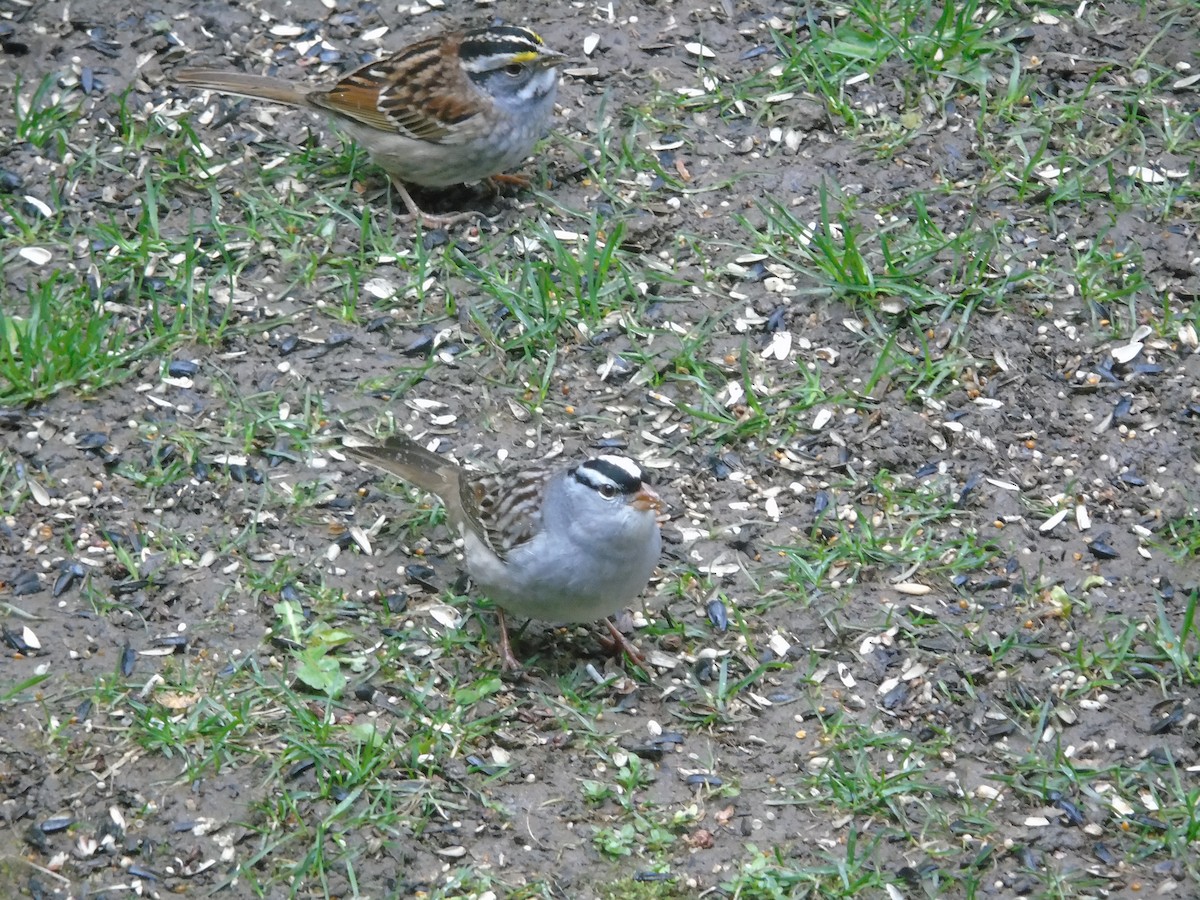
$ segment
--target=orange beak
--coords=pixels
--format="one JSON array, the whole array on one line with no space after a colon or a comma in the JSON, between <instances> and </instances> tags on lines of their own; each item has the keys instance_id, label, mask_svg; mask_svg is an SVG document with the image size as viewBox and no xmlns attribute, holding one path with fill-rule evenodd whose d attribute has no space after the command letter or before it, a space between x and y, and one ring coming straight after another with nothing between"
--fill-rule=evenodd
<instances>
[{"instance_id":1,"label":"orange beak","mask_svg":"<svg viewBox=\"0 0 1200 900\"><path fill-rule=\"evenodd\" d=\"M663 502L657 493L648 485L643 483L640 489L633 497L631 501L632 506L641 511L651 511L660 512L663 508Z\"/></svg>"}]
</instances>

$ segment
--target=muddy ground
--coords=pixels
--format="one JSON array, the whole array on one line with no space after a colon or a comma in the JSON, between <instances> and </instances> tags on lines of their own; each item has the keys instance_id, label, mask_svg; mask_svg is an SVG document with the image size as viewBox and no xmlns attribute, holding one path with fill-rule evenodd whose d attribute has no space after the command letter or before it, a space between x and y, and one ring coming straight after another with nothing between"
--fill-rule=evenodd
<instances>
[{"instance_id":1,"label":"muddy ground","mask_svg":"<svg viewBox=\"0 0 1200 900\"><path fill-rule=\"evenodd\" d=\"M124 649L149 650L164 636L187 634L187 658L141 655L126 681L140 685L165 666L187 666L211 680L252 659L269 671L280 653L267 574L282 559L343 598L340 617L369 660L393 625L405 636L386 651L458 683L495 664L482 617L455 606L469 641L442 642L441 604L461 580L446 530L374 535L391 556L368 558L339 537L350 526L403 515L373 477L336 455L334 436L377 429L382 408L425 429L434 413L464 457L506 447L520 460L560 448L567 459L612 438L650 461L674 515L645 615L685 625L640 638L665 665L632 694L604 690L568 732L563 685L591 686L584 665L611 670L593 632L532 626L518 640L534 676L493 696L496 730L436 766L441 809L421 833L358 833L357 886L370 897L430 894L460 866L490 874L500 895L531 883L548 896L585 897L654 863L688 897L722 885L758 846L798 869L845 856L850 831L871 844L870 868L912 876L910 895L958 896L958 880L939 890L928 869L983 871L988 896L1048 895L1050 882L1088 883L1061 896L1124 896L1166 885L1171 896L1197 896L1200 888L1170 852L1141 854L1082 776L1065 780L1091 831L1065 819L1040 785L1024 785L991 811L984 841L930 825L970 806L955 799L1004 773L1019 783L1022 760L1070 747L1089 773L1151 766L1168 754L1194 797L1200 760L1192 686L1119 679L1065 704L1080 647L1102 647L1132 622L1178 614L1198 579L1193 559L1172 554L1164 524L1196 517L1200 358L1184 332L1158 330L1167 307L1194 313L1200 277L1195 221L1186 210L1047 201L994 180L994 153L1012 147L975 127L979 107L966 92L891 154L832 120L819 100L799 94L757 120L675 110L660 132L632 136L687 179L683 192L636 181L601 185L583 166L596 141L614 142L659 91L699 83L695 58L682 45L702 39L731 83L766 69L776 58L766 23L798 21L792 3L742 2L616 3L611 21L595 8L553 2L538 26L548 44L581 54L585 34L601 36L591 73L564 79L557 132L533 167L538 193L497 199L467 189L428 200L495 211L500 239L455 231L425 241L459 241L486 260L530 216L576 226L561 210L599 210L624 221L627 244L668 271L647 314L656 339L617 327L611 339L564 344L538 412L502 357L481 353L414 363L413 342L431 330L453 329L449 344L473 347L496 302L458 272L416 274L401 261L379 262L369 276L421 291L419 310L367 299L356 323L329 316L328 280L299 283L269 247L234 301L240 323L221 345L173 349L201 366L190 387L163 387L157 358L114 386L8 409L0 425L5 455L54 478L56 504L16 503L0 541L0 597L34 616L40 653L4 652L0 688L49 671L38 700L0 707L0 881L24 896L96 895L254 893L237 871L260 847L254 826L270 797L317 784L318 774L236 763L189 778L185 753L126 740L136 691L106 707L95 686L120 672ZM130 221L147 172L126 171L127 153L63 191L53 167L13 136L13 85L88 66L98 81L73 141L104 144L126 88L131 110L205 108L163 78L182 58L210 63L283 45L269 25L296 22L355 54L371 49L355 33L387 23L386 47L425 30L494 16L524 22L520 3L456 4L421 14L317 3L177 4L114 17L112 5L85 0L15 7L0 58L0 167L22 176L24 193L72 204L69 218ZM913 313L879 322L799 271L780 282L734 270L771 197L805 223L818 219L821 187L851 196L864 228L894 227L908 194L924 190L940 228L1002 235L994 276L1024 271L1003 301L939 323ZM276 489L226 476L146 489L77 437L96 432L124 459L147 456L147 421L197 434L206 459L239 449L225 425L269 394L297 410L319 396L327 442L280 441L284 460L249 459ZM1197 19L1116 2L1085 21L1027 25L1018 56L1065 91L1098 76L1107 88L1148 45L1155 65L1196 64ZM921 805L896 810L804 802L804 776L829 748L829 712L880 737L870 757L876 774L902 768L909 744L948 739ZM990 551L982 567L954 570L952 548L935 575L903 570L904 551L825 567L821 510L856 511L882 529L905 514L884 486L943 495L948 511L916 540L961 533ZM667 851L616 858L597 849L591 827L623 819L613 807L585 803L579 784L599 777L593 746L642 751L656 772L638 801L649 810L699 810ZM720 432L689 412L712 402L698 383L600 376L610 362L634 355L669 371L690 351L738 384L747 365L769 407L752 429ZM1110 310L1074 290L1077 258L1093 242L1128 253L1143 286ZM344 720L377 716L404 731L408 688L373 679L370 665L337 706ZM958 356L955 382L909 392L907 378L874 373L883 332L904 360ZM889 70L845 90L847 103L883 118L907 108L903 72ZM263 159L329 131L315 115L278 113ZM195 124L211 147L236 139L236 158L257 159L262 119L243 135L238 124ZM726 704L713 702L709 649L752 685ZM803 371L845 402L789 415ZM204 192L164 201L159 229L186 233ZM1158 146L1112 163L1195 171L1195 160ZM286 506L280 486L317 484L339 501L321 508ZM41 275L5 249L5 303ZM135 555L152 546L138 585L106 553L121 542ZM60 562L90 554L106 562L59 592ZM512 766L493 780L465 761L499 748ZM746 614L722 633L705 613L714 598ZM1135 360L1113 361L1138 324L1155 326ZM119 831L113 852L72 852L80 839ZM297 893L351 895L345 871ZM1063 715L1023 717L1012 686ZM781 329L796 339L787 361L762 353ZM1191 704L1174 726L1160 730L1157 703ZM377 591L407 594L403 614L381 613ZM706 329L695 352L663 325ZM937 259L928 281L950 283L953 265ZM421 585L397 572L411 562L429 566ZM775 127L798 129L797 147L771 139ZM147 400L147 384L175 405L170 415ZM352 252L358 233L347 227L332 252ZM34 829L59 815L76 823L63 831ZM189 557L204 564L173 565L172 543ZM820 572L811 581L781 547ZM389 329L368 328L373 312L391 317ZM373 391L373 379L412 383Z\"/></svg>"}]
</instances>

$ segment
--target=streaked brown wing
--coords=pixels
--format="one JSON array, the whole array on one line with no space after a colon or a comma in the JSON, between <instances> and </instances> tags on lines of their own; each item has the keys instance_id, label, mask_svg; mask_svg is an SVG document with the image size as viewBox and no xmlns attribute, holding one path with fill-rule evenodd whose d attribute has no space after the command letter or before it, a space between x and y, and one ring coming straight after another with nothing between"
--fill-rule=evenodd
<instances>
[{"instance_id":1,"label":"streaked brown wing","mask_svg":"<svg viewBox=\"0 0 1200 900\"><path fill-rule=\"evenodd\" d=\"M308 95L309 103L337 115L385 132L394 131L395 126L388 116L379 109L377 88L366 78L370 75L361 70L341 80L330 90L315 90Z\"/></svg>"},{"instance_id":2,"label":"streaked brown wing","mask_svg":"<svg viewBox=\"0 0 1200 900\"><path fill-rule=\"evenodd\" d=\"M435 143L455 143L458 130L453 126L481 112L484 102L456 59L462 35L451 34L419 42L397 53L351 72L329 90L310 93L309 100L314 104L372 127Z\"/></svg>"},{"instance_id":3,"label":"streaked brown wing","mask_svg":"<svg viewBox=\"0 0 1200 900\"><path fill-rule=\"evenodd\" d=\"M542 499L546 484L553 475L553 470L537 468L514 474L485 476L462 480L463 504L468 513L468 517L478 524L476 532L502 560L515 548L527 542L540 530L542 522Z\"/></svg>"}]
</instances>

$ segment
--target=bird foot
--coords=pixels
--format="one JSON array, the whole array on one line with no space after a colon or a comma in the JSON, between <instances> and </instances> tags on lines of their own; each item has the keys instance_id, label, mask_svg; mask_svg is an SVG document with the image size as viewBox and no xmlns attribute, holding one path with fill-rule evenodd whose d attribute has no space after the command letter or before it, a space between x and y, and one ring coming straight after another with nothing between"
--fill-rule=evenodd
<instances>
[{"instance_id":1,"label":"bird foot","mask_svg":"<svg viewBox=\"0 0 1200 900\"><path fill-rule=\"evenodd\" d=\"M437 215L420 212L415 215L406 216L405 218L414 218L420 221L423 228L430 229L446 228L469 222L476 221L489 226L493 224L493 219L478 211L467 211L459 213L446 215Z\"/></svg>"},{"instance_id":2,"label":"bird foot","mask_svg":"<svg viewBox=\"0 0 1200 900\"><path fill-rule=\"evenodd\" d=\"M639 648L620 631L610 618L606 617L604 621L612 637L612 649L615 656L623 652L637 668L641 670L647 677L652 679L655 675L647 664L646 658Z\"/></svg>"},{"instance_id":3,"label":"bird foot","mask_svg":"<svg viewBox=\"0 0 1200 900\"><path fill-rule=\"evenodd\" d=\"M401 219L421 222L422 227L429 229L445 228L471 221L480 221L488 225L493 224L493 220L481 212L472 210L451 214L439 215L427 213L420 209L402 182L394 178L390 181L409 212Z\"/></svg>"}]
</instances>

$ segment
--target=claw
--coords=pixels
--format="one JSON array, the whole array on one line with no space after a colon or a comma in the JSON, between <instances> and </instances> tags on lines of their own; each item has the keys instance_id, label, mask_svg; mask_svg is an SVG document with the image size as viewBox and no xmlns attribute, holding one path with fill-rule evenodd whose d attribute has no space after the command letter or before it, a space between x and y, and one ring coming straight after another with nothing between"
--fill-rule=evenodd
<instances>
[{"instance_id":1,"label":"claw","mask_svg":"<svg viewBox=\"0 0 1200 900\"><path fill-rule=\"evenodd\" d=\"M488 225L492 224L492 219L478 211L468 211L445 215L436 215L424 212L414 201L405 185L399 179L390 178L392 185L399 195L408 211L408 218L421 222L422 226L429 229L444 228L471 221L480 220Z\"/></svg>"}]
</instances>

